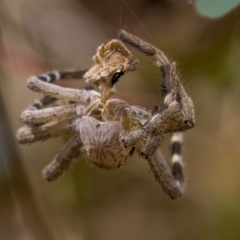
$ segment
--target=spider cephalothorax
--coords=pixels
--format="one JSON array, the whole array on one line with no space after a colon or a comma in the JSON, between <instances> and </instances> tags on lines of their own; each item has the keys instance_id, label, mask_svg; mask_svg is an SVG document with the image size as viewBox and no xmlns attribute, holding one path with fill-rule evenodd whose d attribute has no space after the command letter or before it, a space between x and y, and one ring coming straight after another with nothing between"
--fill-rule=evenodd
<instances>
[{"instance_id":1,"label":"spider cephalothorax","mask_svg":"<svg viewBox=\"0 0 240 240\"><path fill-rule=\"evenodd\" d=\"M84 150L87 154L88 158L93 164L106 169L119 168L127 162L135 150L147 160L156 179L161 185L164 191L172 198L176 198L182 195L184 185L183 166L181 148L183 137L181 132L193 127L195 123L193 103L187 94L177 75L175 63L170 61L160 50L121 29L119 36L120 40L112 40L108 43L100 46L93 58L95 65L87 71L76 70L64 71L55 71L37 76L30 77L27 81L27 87L33 91L40 92L46 95L41 99L36 101L22 113L21 120L26 124L17 131L17 138L20 143L31 143L69 133L73 135L43 172L44 179L51 181L59 177L69 166L72 161ZM159 107L155 106L151 112L141 106L133 106L120 99L112 98L115 91L116 82L125 73L136 69L138 61L134 59L129 51L121 41L128 43L146 55L151 57L162 74L162 84L163 102ZM71 78L85 79L86 82L98 87L99 91L83 89L71 89L49 83L61 79L73 79ZM174 132L172 139L172 161L170 165L163 159L159 150L164 134Z\"/></svg>"}]
</instances>

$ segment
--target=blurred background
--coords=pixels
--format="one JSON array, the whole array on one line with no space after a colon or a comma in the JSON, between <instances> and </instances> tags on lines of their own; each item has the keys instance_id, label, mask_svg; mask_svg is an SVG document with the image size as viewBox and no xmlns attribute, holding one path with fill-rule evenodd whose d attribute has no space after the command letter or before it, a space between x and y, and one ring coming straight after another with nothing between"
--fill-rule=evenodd
<instances>
[{"instance_id":1,"label":"blurred background","mask_svg":"<svg viewBox=\"0 0 240 240\"><path fill-rule=\"evenodd\" d=\"M114 0L50 0L20 0L0 0L0 7L0 195L0 239L19 240L26 239L111 240L130 240L135 239L142 240L235 239L240 239L240 147L239 142L240 120L240 8L236 7L231 11L217 18L210 18L199 10L194 2L185 0ZM92 57L99 45L116 37L121 27L162 49L169 57L177 62L181 78L195 104L196 110L196 127L185 134L184 153L186 181L186 191L183 197L174 201L169 199L154 180L146 161L135 155L124 168L119 170L105 171L91 165L84 159L78 159L68 172L56 182L49 183L42 179L41 172L59 150L67 139L63 137L29 145L19 145L15 138L16 131L21 125L18 115L35 99L41 96L26 89L26 80L29 76L55 69L66 69L74 67L89 68L92 64ZM137 71L123 76L119 82L117 95L130 103L150 108L160 102L159 72L148 58L129 47L140 63ZM169 160L169 136L161 148L165 158ZM84 87L84 82L68 81L63 84L69 87Z\"/></svg>"}]
</instances>

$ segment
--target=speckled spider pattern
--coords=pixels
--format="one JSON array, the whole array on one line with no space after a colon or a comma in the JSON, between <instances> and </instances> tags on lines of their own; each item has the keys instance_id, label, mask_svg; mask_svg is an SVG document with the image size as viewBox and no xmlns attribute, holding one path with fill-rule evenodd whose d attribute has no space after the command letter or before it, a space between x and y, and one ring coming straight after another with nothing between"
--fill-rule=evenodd
<instances>
[{"instance_id":1,"label":"speckled spider pattern","mask_svg":"<svg viewBox=\"0 0 240 240\"><path fill-rule=\"evenodd\" d=\"M89 70L54 71L36 76L28 77L27 86L30 90L44 94L40 100L36 100L22 113L20 118L24 124L17 132L17 138L20 143L27 144L71 133L73 135L43 171L44 178L49 181L57 179L81 153L85 152L90 162L99 167L106 169L115 169L125 165L135 151L144 159L146 159L155 178L165 192L173 199L180 197L183 193L184 187L183 161L182 152L183 132L195 126L194 106L191 99L187 94L179 79L176 68L176 64L168 59L163 52L146 42L122 29L119 33L119 40L114 39L98 47L96 54L93 58L94 64ZM131 105L121 99L113 98L116 88L116 84L123 74L137 69L138 62L123 43L127 43L147 56L151 57L154 63L159 69L161 73L162 103L158 106L154 106L152 110L148 110L143 107ZM62 79L84 79L86 83L93 85L98 91L90 89L78 89L62 87L52 83ZM171 163L167 162L161 154L159 148L166 133L173 133L171 140Z\"/></svg>"}]
</instances>

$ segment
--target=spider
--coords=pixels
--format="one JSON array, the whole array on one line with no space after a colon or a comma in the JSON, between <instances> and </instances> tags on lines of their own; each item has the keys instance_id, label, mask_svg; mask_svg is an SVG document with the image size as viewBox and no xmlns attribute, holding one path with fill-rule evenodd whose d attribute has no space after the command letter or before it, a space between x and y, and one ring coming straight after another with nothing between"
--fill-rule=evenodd
<instances>
[{"instance_id":1,"label":"spider","mask_svg":"<svg viewBox=\"0 0 240 240\"><path fill-rule=\"evenodd\" d=\"M177 75L176 64L168 59L163 52L146 42L124 30L119 31L119 40L115 39L98 47L97 52L93 59L95 64L88 70L54 71L37 76L33 76L27 79L27 86L30 90L44 94L43 98L35 101L22 113L20 118L25 125L20 128L17 133L17 138L20 143L30 143L51 138L68 133L72 133L71 138L56 155L43 171L43 177L50 182L57 179L81 153L84 149L90 162L104 169L112 169L124 166L135 150L142 158L146 159L155 178L160 184L165 192L173 199L180 197L183 193L184 186L183 163L181 150L183 139L182 132L194 127L195 123L193 102L186 92ZM130 71L136 70L138 62L122 42L129 44L151 58L162 74L162 86L163 102L151 110L138 106L133 106L122 100L112 97L116 91L116 84L122 75ZM90 84L99 89L99 91L91 89L77 89L62 87L51 83L61 79L84 79L86 83ZM171 165L163 158L159 150L165 134L173 132L171 143Z\"/></svg>"}]
</instances>

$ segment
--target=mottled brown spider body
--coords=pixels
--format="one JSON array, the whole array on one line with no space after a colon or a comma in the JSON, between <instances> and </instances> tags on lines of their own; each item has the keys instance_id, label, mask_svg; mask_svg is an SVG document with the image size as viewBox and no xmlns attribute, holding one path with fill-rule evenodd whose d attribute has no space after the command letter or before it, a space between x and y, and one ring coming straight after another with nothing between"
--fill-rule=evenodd
<instances>
[{"instance_id":1,"label":"mottled brown spider body","mask_svg":"<svg viewBox=\"0 0 240 240\"><path fill-rule=\"evenodd\" d=\"M121 126L119 122L115 121L100 122L94 118L85 116L83 116L78 124L82 142L85 147L86 152L88 157L91 162L99 167L107 169L118 168L126 164L131 154L132 147L126 147L122 146L120 142L119 137L121 130Z\"/></svg>"},{"instance_id":2,"label":"mottled brown spider body","mask_svg":"<svg viewBox=\"0 0 240 240\"><path fill-rule=\"evenodd\" d=\"M177 75L176 64L172 62L158 49L121 29L119 36L120 40L113 40L98 47L97 52L93 58L95 65L88 70L55 71L37 76L30 77L27 81L28 88L36 92L42 92L45 96L41 99L36 101L22 113L21 120L26 124L17 131L17 138L20 143L29 143L54 137L72 132L72 136L53 160L43 171L44 178L51 181L57 178L68 168L71 163L81 152L85 151L90 162L102 168L109 169L118 168L124 165L136 150L142 158L147 159L155 178L160 184L165 192L173 199L182 196L184 186L183 163L181 149L183 138L181 132L191 128L195 125L194 109L192 101L187 94ZM150 111L140 106L133 106L120 99L112 98L115 91L116 83L123 74L136 70L138 61L133 58L130 52L121 41L126 42L152 58L157 67L161 70L162 76L163 103L159 106ZM66 88L50 83L60 79L71 79L74 78L82 79L98 88L99 92L92 90ZM162 158L159 148L164 138L164 134L174 132L172 139L172 160L170 165Z\"/></svg>"}]
</instances>

